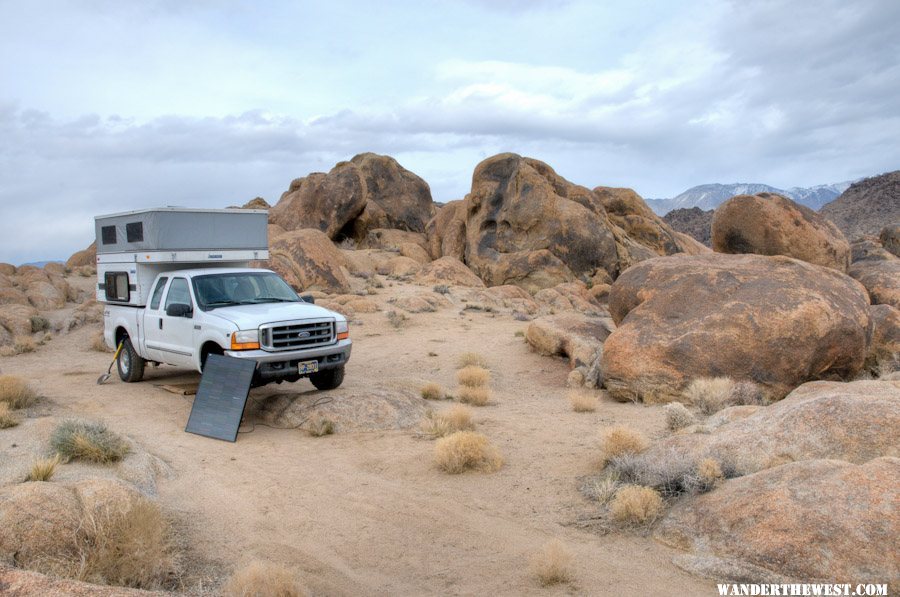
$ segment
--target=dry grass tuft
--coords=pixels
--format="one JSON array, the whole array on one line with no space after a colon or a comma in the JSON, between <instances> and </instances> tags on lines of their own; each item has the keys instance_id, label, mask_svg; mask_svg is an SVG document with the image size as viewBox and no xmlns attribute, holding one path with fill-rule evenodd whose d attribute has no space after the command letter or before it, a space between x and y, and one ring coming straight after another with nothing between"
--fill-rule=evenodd
<instances>
[{"instance_id":1,"label":"dry grass tuft","mask_svg":"<svg viewBox=\"0 0 900 597\"><path fill-rule=\"evenodd\" d=\"M707 458L700 461L696 468L695 479L695 483L697 491L702 492L710 491L712 489L724 480L724 475L719 462L712 458Z\"/></svg>"},{"instance_id":2,"label":"dry grass tuft","mask_svg":"<svg viewBox=\"0 0 900 597\"><path fill-rule=\"evenodd\" d=\"M557 584L570 582L573 578L572 563L572 554L560 540L556 539L545 544L540 551L532 557L530 565L531 573L543 587Z\"/></svg>"},{"instance_id":3,"label":"dry grass tuft","mask_svg":"<svg viewBox=\"0 0 900 597\"><path fill-rule=\"evenodd\" d=\"M692 425L696 423L696 419L692 413L680 402L673 402L668 404L663 408L666 416L666 422L668 430L676 431Z\"/></svg>"},{"instance_id":4,"label":"dry grass tuft","mask_svg":"<svg viewBox=\"0 0 900 597\"><path fill-rule=\"evenodd\" d=\"M472 431L458 431L446 437L439 439L435 447L435 462L439 469L450 474L457 474L470 470L478 470L484 472L492 472L497 470L503 465L503 459L495 447L491 445L487 437Z\"/></svg>"},{"instance_id":5,"label":"dry grass tuft","mask_svg":"<svg viewBox=\"0 0 900 597\"><path fill-rule=\"evenodd\" d=\"M105 353L109 353L114 352L107 345L105 339L103 331L98 331L94 336L91 342L90 346L93 351Z\"/></svg>"},{"instance_id":6,"label":"dry grass tuft","mask_svg":"<svg viewBox=\"0 0 900 597\"><path fill-rule=\"evenodd\" d=\"M223 587L223 596L228 597L300 597L308 594L298 585L292 572L283 566L267 562L254 561L235 572Z\"/></svg>"},{"instance_id":7,"label":"dry grass tuft","mask_svg":"<svg viewBox=\"0 0 900 597\"><path fill-rule=\"evenodd\" d=\"M17 409L29 407L36 402L37 396L34 391L29 388L26 382L22 378L11 375L0 375L0 403L4 403L11 409Z\"/></svg>"},{"instance_id":8,"label":"dry grass tuft","mask_svg":"<svg viewBox=\"0 0 900 597\"><path fill-rule=\"evenodd\" d=\"M56 467L60 462L60 455L58 453L52 457L37 460L32 463L29 473L25 481L34 482L45 482L50 480L54 475Z\"/></svg>"},{"instance_id":9,"label":"dry grass tuft","mask_svg":"<svg viewBox=\"0 0 900 597\"><path fill-rule=\"evenodd\" d=\"M488 385L490 381L490 372L486 369L480 366L474 365L470 365L460 369L457 373L457 381L461 386L472 387L482 387Z\"/></svg>"},{"instance_id":10,"label":"dry grass tuft","mask_svg":"<svg viewBox=\"0 0 900 597\"><path fill-rule=\"evenodd\" d=\"M320 437L333 434L335 431L335 426L333 421L324 417L317 417L309 420L309 426L307 430L309 434L314 437Z\"/></svg>"},{"instance_id":11,"label":"dry grass tuft","mask_svg":"<svg viewBox=\"0 0 900 597\"><path fill-rule=\"evenodd\" d=\"M651 524L659 515L662 509L663 501L660 493L649 487L633 485L627 485L620 488L616 493L610 505L610 511L614 520L620 524L638 526Z\"/></svg>"},{"instance_id":12,"label":"dry grass tuft","mask_svg":"<svg viewBox=\"0 0 900 597\"><path fill-rule=\"evenodd\" d=\"M20 422L18 418L11 413L9 405L5 402L0 402L0 430L17 426Z\"/></svg>"},{"instance_id":13,"label":"dry grass tuft","mask_svg":"<svg viewBox=\"0 0 900 597\"><path fill-rule=\"evenodd\" d=\"M461 405L455 405L445 411L437 414L429 411L425 419L422 424L422 432L426 435L433 438L443 437L459 431L470 431L475 429L475 424L473 420L472 411L466 407Z\"/></svg>"},{"instance_id":14,"label":"dry grass tuft","mask_svg":"<svg viewBox=\"0 0 900 597\"><path fill-rule=\"evenodd\" d=\"M394 328L398 329L404 326L408 322L409 318L404 314L395 310L391 310L386 313L386 316L389 322Z\"/></svg>"},{"instance_id":15,"label":"dry grass tuft","mask_svg":"<svg viewBox=\"0 0 900 597\"><path fill-rule=\"evenodd\" d=\"M66 461L77 459L103 464L115 462L123 459L129 453L129 445L122 437L111 431L103 423L98 423L74 420L68 420L59 424L53 432L50 440L52 448Z\"/></svg>"},{"instance_id":16,"label":"dry grass tuft","mask_svg":"<svg viewBox=\"0 0 900 597\"><path fill-rule=\"evenodd\" d=\"M730 403L731 397L735 382L727 377L719 377L715 378L696 378L689 384L684 393L686 399L703 413L709 415L719 411Z\"/></svg>"},{"instance_id":17,"label":"dry grass tuft","mask_svg":"<svg viewBox=\"0 0 900 597\"><path fill-rule=\"evenodd\" d=\"M483 356L475 352L467 352L459 355L457 362L457 369L473 366L475 367L488 368L486 360Z\"/></svg>"},{"instance_id":18,"label":"dry grass tuft","mask_svg":"<svg viewBox=\"0 0 900 597\"><path fill-rule=\"evenodd\" d=\"M178 569L172 531L169 523L156 503L142 496L131 500L124 506L110 507L88 515L84 523L84 536L80 557L81 563L77 578L83 581L148 589L156 589L171 586Z\"/></svg>"},{"instance_id":19,"label":"dry grass tuft","mask_svg":"<svg viewBox=\"0 0 900 597\"><path fill-rule=\"evenodd\" d=\"M601 447L604 463L621 456L639 454L648 448L649 442L645 435L638 431L623 425L619 425L604 430L601 436Z\"/></svg>"},{"instance_id":20,"label":"dry grass tuft","mask_svg":"<svg viewBox=\"0 0 900 597\"><path fill-rule=\"evenodd\" d=\"M618 490L622 486L618 474L614 472L593 480L582 488L583 493L588 497L597 501L599 505L604 506L613 498Z\"/></svg>"},{"instance_id":21,"label":"dry grass tuft","mask_svg":"<svg viewBox=\"0 0 900 597\"><path fill-rule=\"evenodd\" d=\"M568 399L574 412L594 412L598 405L598 399L595 393L584 390L574 390L569 392Z\"/></svg>"},{"instance_id":22,"label":"dry grass tuft","mask_svg":"<svg viewBox=\"0 0 900 597\"><path fill-rule=\"evenodd\" d=\"M429 382L422 386L420 390L420 393L423 399L430 400L441 400L446 397L446 393L440 385L434 382Z\"/></svg>"},{"instance_id":23,"label":"dry grass tuft","mask_svg":"<svg viewBox=\"0 0 900 597\"><path fill-rule=\"evenodd\" d=\"M473 387L463 386L458 389L458 398L461 402L475 406L485 406L490 402L492 395L491 390L486 387Z\"/></svg>"}]
</instances>

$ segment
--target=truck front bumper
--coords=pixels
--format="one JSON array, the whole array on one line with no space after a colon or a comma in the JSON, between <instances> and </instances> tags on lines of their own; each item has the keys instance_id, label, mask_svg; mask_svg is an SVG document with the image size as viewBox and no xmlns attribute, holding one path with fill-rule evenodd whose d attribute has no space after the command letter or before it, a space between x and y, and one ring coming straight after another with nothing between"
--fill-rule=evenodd
<instances>
[{"instance_id":1,"label":"truck front bumper","mask_svg":"<svg viewBox=\"0 0 900 597\"><path fill-rule=\"evenodd\" d=\"M294 381L300 378L298 362L318 361L318 371L344 366L351 356L352 341L348 339L339 341L328 346L312 349L295 351L273 352L258 350L224 351L225 356L258 361L257 370L254 379L254 386L281 380Z\"/></svg>"}]
</instances>

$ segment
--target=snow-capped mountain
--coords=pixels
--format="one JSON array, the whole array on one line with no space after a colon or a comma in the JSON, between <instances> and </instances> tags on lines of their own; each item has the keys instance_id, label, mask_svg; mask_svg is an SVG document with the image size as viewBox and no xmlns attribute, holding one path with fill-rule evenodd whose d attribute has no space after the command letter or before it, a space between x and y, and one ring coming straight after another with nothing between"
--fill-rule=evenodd
<instances>
[{"instance_id":1,"label":"snow-capped mountain","mask_svg":"<svg viewBox=\"0 0 900 597\"><path fill-rule=\"evenodd\" d=\"M782 189L759 183L706 184L693 187L671 199L648 199L647 203L657 214L663 215L674 209L698 207L704 210L714 209L731 197L741 194L755 194L765 192L781 194L814 210L818 210L825 204L835 199L848 188L853 181L847 181L838 183L814 186L808 188L796 187Z\"/></svg>"}]
</instances>

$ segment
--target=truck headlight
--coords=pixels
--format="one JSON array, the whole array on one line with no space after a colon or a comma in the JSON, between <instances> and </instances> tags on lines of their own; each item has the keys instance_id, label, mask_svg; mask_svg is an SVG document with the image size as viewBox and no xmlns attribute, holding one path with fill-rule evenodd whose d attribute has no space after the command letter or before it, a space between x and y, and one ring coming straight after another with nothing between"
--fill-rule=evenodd
<instances>
[{"instance_id":1,"label":"truck headlight","mask_svg":"<svg viewBox=\"0 0 900 597\"><path fill-rule=\"evenodd\" d=\"M338 340L344 340L349 339L349 323L345 320L336 321L336 334Z\"/></svg>"},{"instance_id":2,"label":"truck headlight","mask_svg":"<svg viewBox=\"0 0 900 597\"><path fill-rule=\"evenodd\" d=\"M258 330L245 330L232 333L231 338L231 350L251 350L260 348L259 338L259 334Z\"/></svg>"}]
</instances>

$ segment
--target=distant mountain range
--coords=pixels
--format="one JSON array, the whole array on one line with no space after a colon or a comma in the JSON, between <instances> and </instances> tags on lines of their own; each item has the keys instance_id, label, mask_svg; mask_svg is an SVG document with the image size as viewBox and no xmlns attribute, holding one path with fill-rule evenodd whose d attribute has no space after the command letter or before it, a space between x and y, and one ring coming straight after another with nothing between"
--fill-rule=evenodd
<instances>
[{"instance_id":1,"label":"distant mountain range","mask_svg":"<svg viewBox=\"0 0 900 597\"><path fill-rule=\"evenodd\" d=\"M743 194L754 194L765 192L781 194L816 211L842 194L855 181L845 181L840 183L820 185L807 188L797 187L782 189L759 183L706 184L693 187L672 198L666 199L648 199L647 204L659 215L663 215L675 209L688 209L695 207L705 210L714 209L733 196Z\"/></svg>"}]
</instances>

